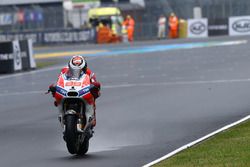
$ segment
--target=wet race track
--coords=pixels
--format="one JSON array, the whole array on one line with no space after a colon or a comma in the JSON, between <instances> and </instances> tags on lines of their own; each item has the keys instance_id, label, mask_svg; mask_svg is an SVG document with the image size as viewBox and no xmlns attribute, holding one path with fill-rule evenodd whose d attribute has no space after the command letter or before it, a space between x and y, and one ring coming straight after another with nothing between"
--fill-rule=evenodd
<instances>
[{"instance_id":1,"label":"wet race track","mask_svg":"<svg viewBox=\"0 0 250 167\"><path fill-rule=\"evenodd\" d=\"M59 64L53 67L22 74L6 76L0 76L0 107L0 166L7 167L17 166L22 167L40 167L49 166L58 167L79 166L98 167L114 167L142 166L190 142L243 117L249 114L250 108L250 60L249 43L247 38L215 38L207 41L246 41L238 44L199 47L192 49L167 49L159 51L155 50L145 51L143 47L140 55L140 51L128 54L101 55L87 58L89 67L95 72L103 85L102 90L102 96L97 101L97 125L94 136L90 142L90 149L86 156L80 157L69 155L62 138L61 130L57 118L57 110L53 105L52 97L44 94L49 84L55 82L61 66L65 65L69 57L56 58ZM175 41L149 42L134 44L133 46L125 45L100 46L96 49L108 49L129 51L131 48L147 46L169 45L179 43L190 43L199 41L186 40L182 41ZM68 46L65 48L72 51L80 48ZM64 48L57 47L55 51L64 51ZM44 52L48 50L44 49L37 52ZM95 46L87 48L94 50Z\"/></svg>"}]
</instances>

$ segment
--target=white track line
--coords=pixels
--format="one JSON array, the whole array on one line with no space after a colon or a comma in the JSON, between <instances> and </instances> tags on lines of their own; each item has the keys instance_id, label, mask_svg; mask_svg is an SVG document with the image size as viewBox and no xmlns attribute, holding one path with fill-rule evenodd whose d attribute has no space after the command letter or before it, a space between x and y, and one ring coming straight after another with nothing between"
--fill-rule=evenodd
<instances>
[{"instance_id":1,"label":"white track line","mask_svg":"<svg viewBox=\"0 0 250 167\"><path fill-rule=\"evenodd\" d=\"M174 155L190 147L207 139L223 131L228 129L245 121L249 119L250 119L250 115L247 116L235 122L225 126L207 135L196 140L181 147L171 152L160 158L145 165L142 167L149 167L154 165L168 158L169 158Z\"/></svg>"},{"instance_id":2,"label":"white track line","mask_svg":"<svg viewBox=\"0 0 250 167\"><path fill-rule=\"evenodd\" d=\"M220 80L202 81L188 81L170 82L152 83L145 83L127 84L109 85L105 85L101 87L104 89L121 88L138 87L138 86L143 87L160 86L164 86L181 85L189 85L206 84L216 84L231 83L235 83L250 82L250 79L234 79L230 80ZM11 96L18 95L35 94L41 94L46 92L46 90L42 91L35 91L17 92L0 92L0 97L3 96Z\"/></svg>"},{"instance_id":3,"label":"white track line","mask_svg":"<svg viewBox=\"0 0 250 167\"><path fill-rule=\"evenodd\" d=\"M62 65L58 66L55 66L48 68L36 70L33 71L23 72L12 74L11 74L0 76L0 80L5 79L11 78L15 77L28 75L33 74L44 72L53 71L53 70L57 70L63 67Z\"/></svg>"},{"instance_id":4,"label":"white track line","mask_svg":"<svg viewBox=\"0 0 250 167\"><path fill-rule=\"evenodd\" d=\"M32 71L26 71L18 73L11 74L7 74L2 76L0 76L0 80L5 79L16 77L28 75L33 74L45 72L61 69L65 66L66 66L66 64L64 65L58 65L42 69L40 69ZM88 60L90 60L88 61L92 60L97 58L89 58ZM58 73L60 72L59 70Z\"/></svg>"},{"instance_id":5,"label":"white track line","mask_svg":"<svg viewBox=\"0 0 250 167\"><path fill-rule=\"evenodd\" d=\"M180 85L188 85L205 84L213 84L230 83L237 83L246 82L250 82L250 78L245 78L247 79L237 79L221 80L201 81L187 81L169 82L151 83L135 83L129 84L111 85L106 85L102 87L104 88L123 88L128 87L145 86L163 86Z\"/></svg>"},{"instance_id":6,"label":"white track line","mask_svg":"<svg viewBox=\"0 0 250 167\"><path fill-rule=\"evenodd\" d=\"M47 92L45 91L29 91L25 92L13 92L7 93L9 92L0 93L0 97L5 96L3 97L10 96L25 95L36 94L44 94Z\"/></svg>"}]
</instances>

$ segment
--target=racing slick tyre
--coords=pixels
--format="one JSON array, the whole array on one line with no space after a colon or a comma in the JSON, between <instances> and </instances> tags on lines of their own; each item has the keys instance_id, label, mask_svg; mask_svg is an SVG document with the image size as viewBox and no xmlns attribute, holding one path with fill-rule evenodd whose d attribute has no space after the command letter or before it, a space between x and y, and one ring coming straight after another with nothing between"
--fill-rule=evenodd
<instances>
[{"instance_id":1,"label":"racing slick tyre","mask_svg":"<svg viewBox=\"0 0 250 167\"><path fill-rule=\"evenodd\" d=\"M83 155L87 153L89 146L89 139L87 138L85 138L84 141L80 146L78 152L77 150L77 155Z\"/></svg>"},{"instance_id":2,"label":"racing slick tyre","mask_svg":"<svg viewBox=\"0 0 250 167\"><path fill-rule=\"evenodd\" d=\"M67 148L69 153L74 154L76 153L77 149L77 129L76 125L77 123L76 119L77 120L75 115L66 115L65 118L65 130L64 137L66 142Z\"/></svg>"}]
</instances>

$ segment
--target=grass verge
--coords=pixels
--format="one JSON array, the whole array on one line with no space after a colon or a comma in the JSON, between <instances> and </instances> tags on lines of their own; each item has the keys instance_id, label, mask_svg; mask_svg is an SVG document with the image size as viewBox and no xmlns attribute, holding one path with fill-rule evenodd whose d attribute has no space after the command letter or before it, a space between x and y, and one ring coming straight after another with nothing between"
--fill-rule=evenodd
<instances>
[{"instance_id":1,"label":"grass verge","mask_svg":"<svg viewBox=\"0 0 250 167\"><path fill-rule=\"evenodd\" d=\"M205 141L199 144L185 150L166 160L161 162L158 164L154 165L154 167L193 167L200 166L204 167L208 166L217 167L250 167L250 120L245 122L232 128L212 137Z\"/></svg>"},{"instance_id":2,"label":"grass verge","mask_svg":"<svg viewBox=\"0 0 250 167\"><path fill-rule=\"evenodd\" d=\"M36 65L37 65L37 69L39 69L47 67L52 66L58 63L54 62L37 62Z\"/></svg>"}]
</instances>

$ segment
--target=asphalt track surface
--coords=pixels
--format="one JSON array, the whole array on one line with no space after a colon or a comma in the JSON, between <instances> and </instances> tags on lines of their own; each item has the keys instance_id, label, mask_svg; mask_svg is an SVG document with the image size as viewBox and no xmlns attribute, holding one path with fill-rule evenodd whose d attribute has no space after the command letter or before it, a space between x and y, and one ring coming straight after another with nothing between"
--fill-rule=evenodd
<instances>
[{"instance_id":1,"label":"asphalt track surface","mask_svg":"<svg viewBox=\"0 0 250 167\"><path fill-rule=\"evenodd\" d=\"M213 47L139 54L124 56L93 57L88 59L89 67L96 72L98 79L103 83L102 95L97 102L97 126L95 130L95 134L90 143L90 149L87 155L82 157L72 156L68 153L62 138L61 130L57 118L57 110L53 105L53 99L48 95L44 95L48 85L54 82L60 68L46 69L21 75L4 76L0 77L0 166L7 167L17 166L22 167L40 167L49 166L58 167L79 166L100 167L128 167L141 166L154 160L190 142L243 117L250 114L250 54L249 50L250 42L239 45ZM137 43L133 45L151 45L159 43L164 44L192 42L192 40L174 40L168 41ZM61 51L65 49L72 50L82 46L67 46L42 49L38 51L56 50ZM231 38L223 37L209 40L236 40L244 38ZM59 63L64 63L69 58L60 58ZM98 47L120 47L122 45L103 46ZM130 48L129 44L122 47ZM91 46L93 50L96 46Z\"/></svg>"}]
</instances>

